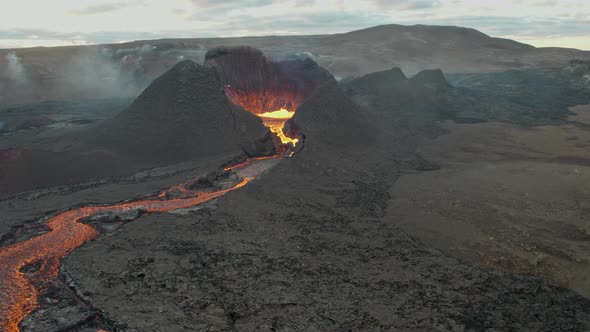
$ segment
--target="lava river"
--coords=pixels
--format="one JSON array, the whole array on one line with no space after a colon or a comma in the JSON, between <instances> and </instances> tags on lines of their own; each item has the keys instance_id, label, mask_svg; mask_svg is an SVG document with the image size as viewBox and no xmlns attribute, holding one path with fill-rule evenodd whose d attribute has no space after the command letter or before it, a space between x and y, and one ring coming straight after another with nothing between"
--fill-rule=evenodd
<instances>
[{"instance_id":1,"label":"lava river","mask_svg":"<svg viewBox=\"0 0 590 332\"><path fill-rule=\"evenodd\" d=\"M262 114L255 114L260 117L264 125L269 128L269 130L277 136L280 141L280 145L292 145L293 147L298 143L299 139L286 136L283 129L287 121L291 119L294 115L296 111L289 111L283 108L277 111L261 113Z\"/></svg>"},{"instance_id":2,"label":"lava river","mask_svg":"<svg viewBox=\"0 0 590 332\"><path fill-rule=\"evenodd\" d=\"M80 222L83 219L100 213L111 212L122 212L132 210L140 210L147 213L159 213L191 207L219 197L231 191L242 187L265 168L259 166L257 170L244 171L242 175L243 180L230 188L214 191L193 191L185 190L185 194L190 192L191 196L184 198L165 199L167 195L162 195L140 200L107 206L90 206L78 208L62 212L48 219L44 224L49 230L45 233L34 237L22 242L0 249L0 331L13 332L19 331L19 325L22 319L38 307L38 295L52 283L58 276L59 266L64 257L77 248L99 235L98 231L90 225ZM231 169L251 167L257 162L250 160L245 163ZM29 267L34 267L33 272L25 272Z\"/></svg>"}]
</instances>

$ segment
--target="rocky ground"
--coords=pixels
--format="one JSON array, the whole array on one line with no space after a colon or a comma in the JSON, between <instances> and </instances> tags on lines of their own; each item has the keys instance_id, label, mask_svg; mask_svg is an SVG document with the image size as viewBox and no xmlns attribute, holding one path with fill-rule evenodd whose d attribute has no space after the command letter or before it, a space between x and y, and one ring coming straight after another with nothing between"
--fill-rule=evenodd
<instances>
[{"instance_id":1,"label":"rocky ground","mask_svg":"<svg viewBox=\"0 0 590 332\"><path fill-rule=\"evenodd\" d=\"M436 122L449 116L441 105L453 105L457 93L439 71L427 71L409 80L396 69L340 84L330 81L320 86L298 110L291 123L301 130L303 143L293 157L282 161L247 185L199 208L154 215L145 215L132 222L101 227L102 236L70 254L61 266L60 278L41 297L41 307L22 322L23 331L83 331L99 327L117 331L308 331L375 330L501 331L508 330L558 331L584 331L590 329L590 304L585 277L588 271L587 178L588 110L576 109L577 115L559 126L525 127L505 122L467 123ZM193 161L120 176L5 195L1 202L0 245L5 246L42 231L42 218L58 210L89 203L118 202L153 192L218 169L237 156L235 148L225 154L209 155ZM362 87L375 83L379 88L364 91Z\"/></svg>"},{"instance_id":2,"label":"rocky ground","mask_svg":"<svg viewBox=\"0 0 590 332\"><path fill-rule=\"evenodd\" d=\"M590 156L587 151L590 141L589 121L590 107L576 107L568 125L527 128L503 123L472 124L468 125L448 123L444 126L450 132L419 148L418 153L423 157L440 165L439 171L404 175L389 191L392 197L385 219L426 242L456 257L470 262L495 268L547 277L590 298L590 225L588 221L590 217Z\"/></svg>"},{"instance_id":3,"label":"rocky ground","mask_svg":"<svg viewBox=\"0 0 590 332\"><path fill-rule=\"evenodd\" d=\"M285 160L251 184L218 200L216 204L185 216L169 215L147 216L89 244L67 257L62 270L78 294L100 311L112 327L124 331L249 330L411 330L472 331L495 330L582 331L589 328L590 301L541 278L514 274L462 263L410 235L390 219L390 209L396 203L390 191L401 174L437 168L430 162L405 154L403 159L389 151L372 148L359 149L350 141L340 141L342 132L353 131L363 135L371 134L357 122L345 121L338 127L323 127L317 124L339 112L350 114L361 111L330 86L321 89L304 104L295 119L306 132L306 147L291 159ZM323 108L332 102L339 106L332 109Z\"/></svg>"},{"instance_id":4,"label":"rocky ground","mask_svg":"<svg viewBox=\"0 0 590 332\"><path fill-rule=\"evenodd\" d=\"M73 254L64 264L64 272L71 276L76 288L118 328L124 331L243 330L393 330L483 330L488 329L585 330L589 301L539 279L514 275L468 266L429 248L382 218L389 197L387 191L389 179L371 177L359 170L331 169L308 160L302 155L283 163L242 191L233 193L219 200L217 206L183 217L170 215L146 217L114 234L96 241Z\"/></svg>"}]
</instances>

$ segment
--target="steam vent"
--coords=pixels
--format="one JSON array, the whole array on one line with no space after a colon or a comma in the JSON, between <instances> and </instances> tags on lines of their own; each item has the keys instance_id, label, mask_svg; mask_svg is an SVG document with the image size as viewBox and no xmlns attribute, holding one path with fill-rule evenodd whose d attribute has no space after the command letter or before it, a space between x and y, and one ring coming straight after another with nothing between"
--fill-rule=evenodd
<instances>
[{"instance_id":1,"label":"steam vent","mask_svg":"<svg viewBox=\"0 0 590 332\"><path fill-rule=\"evenodd\" d=\"M221 47L210 50L205 56L205 64L216 68L223 83L226 95L236 104L242 107L249 112L260 117L265 125L276 135L275 144L280 152L292 152L299 141L297 128L290 128L285 131L285 125L293 116L298 108L313 92L322 82L333 80L333 76L310 59L281 61L272 61L266 58L261 51L247 46Z\"/></svg>"}]
</instances>

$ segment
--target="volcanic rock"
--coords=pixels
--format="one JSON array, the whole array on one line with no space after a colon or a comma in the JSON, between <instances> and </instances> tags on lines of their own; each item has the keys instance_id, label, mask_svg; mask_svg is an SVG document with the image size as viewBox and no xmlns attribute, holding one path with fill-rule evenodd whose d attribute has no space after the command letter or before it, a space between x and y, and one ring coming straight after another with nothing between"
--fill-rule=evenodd
<instances>
[{"instance_id":1,"label":"volcanic rock","mask_svg":"<svg viewBox=\"0 0 590 332\"><path fill-rule=\"evenodd\" d=\"M0 131L4 130L7 131L19 130L37 128L46 126L55 123L54 120L46 116L36 116L32 115L30 116L20 116L15 118L11 121L5 124L4 128L0 128Z\"/></svg>"},{"instance_id":2,"label":"volcanic rock","mask_svg":"<svg viewBox=\"0 0 590 332\"><path fill-rule=\"evenodd\" d=\"M434 121L452 117L452 113L458 108L464 108L470 104L465 102L465 97L457 93L447 81L441 70L428 70L422 71L410 79L406 78L398 67L391 70L368 74L362 77L342 83L344 89L363 109L370 116L374 116L376 123L390 129L393 122L408 127L408 122L413 122L412 126L417 125L429 124Z\"/></svg>"},{"instance_id":3,"label":"volcanic rock","mask_svg":"<svg viewBox=\"0 0 590 332\"><path fill-rule=\"evenodd\" d=\"M538 278L493 271L464 264L413 238L396 226L381 219L391 197L388 192L402 169L391 154L406 155L392 141L388 141L389 155L378 154L374 135L381 129L398 130L384 118L376 118L345 95L335 81L323 83L300 107L290 122L300 130L305 148L292 158L284 160L264 175L243 188L219 199L216 207L207 213L148 215L139 223L131 223L111 237L103 237L69 255L63 263L76 282L78 293L93 295L90 302L120 329L150 331L157 329L176 330L299 331L345 331L352 330L399 331L586 330L590 301ZM375 101L395 101L383 95L367 96ZM419 160L414 169L435 169ZM418 83L407 80L402 82L404 87L415 87ZM109 280L96 281L96 274L107 275Z\"/></svg>"},{"instance_id":4,"label":"volcanic rock","mask_svg":"<svg viewBox=\"0 0 590 332\"><path fill-rule=\"evenodd\" d=\"M317 88L313 95L298 108L293 118L289 121L291 126L296 127L305 137L305 149L318 150L332 149L349 150L370 146L374 141L374 128L368 122L358 106L346 96L335 81L330 81Z\"/></svg>"},{"instance_id":5,"label":"volcanic rock","mask_svg":"<svg viewBox=\"0 0 590 332\"><path fill-rule=\"evenodd\" d=\"M283 108L292 111L301 105L305 99L311 95L317 86L326 81L333 80L333 76L308 57L276 62L267 59L261 51L247 46L221 47L210 50L206 55L206 64L217 69L223 82L227 94L234 102L252 113L272 112Z\"/></svg>"},{"instance_id":6,"label":"volcanic rock","mask_svg":"<svg viewBox=\"0 0 590 332\"><path fill-rule=\"evenodd\" d=\"M40 302L41 308L28 315L20 324L20 328L22 332L29 332L40 331L49 332L72 331L74 330L79 331L90 321L97 315L89 307L77 299L71 290L61 287L55 287L60 285L56 283L40 294Z\"/></svg>"},{"instance_id":7,"label":"volcanic rock","mask_svg":"<svg viewBox=\"0 0 590 332\"><path fill-rule=\"evenodd\" d=\"M188 60L179 63L155 81L124 111L98 128L98 143L106 145L113 149L141 160L158 164L188 160L221 153L242 152L250 156L271 154L275 150L269 131L264 127L260 119L232 103L224 93L222 84L215 69L202 66Z\"/></svg>"},{"instance_id":8,"label":"volcanic rock","mask_svg":"<svg viewBox=\"0 0 590 332\"><path fill-rule=\"evenodd\" d=\"M447 81L441 69L434 69L432 70L424 70L420 72L411 78L411 80L421 85L429 87L436 89L447 89L452 88L451 84Z\"/></svg>"},{"instance_id":9,"label":"volcanic rock","mask_svg":"<svg viewBox=\"0 0 590 332\"><path fill-rule=\"evenodd\" d=\"M92 216L85 219L84 221L93 222L104 222L127 221L131 221L137 219L141 214L145 212L145 208L143 206L139 206L132 209L116 211L109 211L98 213Z\"/></svg>"},{"instance_id":10,"label":"volcanic rock","mask_svg":"<svg viewBox=\"0 0 590 332\"><path fill-rule=\"evenodd\" d=\"M407 81L407 78L401 69L397 67L395 67L389 70L376 72L365 75L359 78L343 80L343 84L349 89L359 92L377 94L382 92L386 92L399 83Z\"/></svg>"}]
</instances>

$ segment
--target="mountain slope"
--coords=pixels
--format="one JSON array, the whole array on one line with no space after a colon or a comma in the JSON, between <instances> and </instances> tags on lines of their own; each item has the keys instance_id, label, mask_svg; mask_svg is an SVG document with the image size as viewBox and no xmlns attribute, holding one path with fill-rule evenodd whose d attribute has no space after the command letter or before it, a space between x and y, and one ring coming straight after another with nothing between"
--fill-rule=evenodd
<instances>
[{"instance_id":1,"label":"mountain slope","mask_svg":"<svg viewBox=\"0 0 590 332\"><path fill-rule=\"evenodd\" d=\"M182 161L218 154L243 151L248 155L273 154L274 148L270 134L259 118L232 103L223 92L222 84L215 70L187 60L178 64L156 80L135 100L131 106L114 118L100 125L92 139L124 154L157 164Z\"/></svg>"},{"instance_id":2,"label":"mountain slope","mask_svg":"<svg viewBox=\"0 0 590 332\"><path fill-rule=\"evenodd\" d=\"M298 55L310 56L321 66L327 69L337 77L356 76L400 66L409 76L423 69L441 68L445 73L473 73L499 71L514 69L562 67L571 59L590 59L590 52L564 48L537 48L510 40L491 37L475 30L461 27L416 25L412 26L384 25L366 29L333 35L252 37L230 38L172 39L145 41L108 45L0 50L0 103L28 102L41 100L80 99L125 94L134 96L153 79L180 60L190 59L202 64L207 50L220 46L248 45L259 49L272 58L283 58ZM14 63L21 63L25 77L12 77L8 67L7 57L10 53Z\"/></svg>"}]
</instances>

